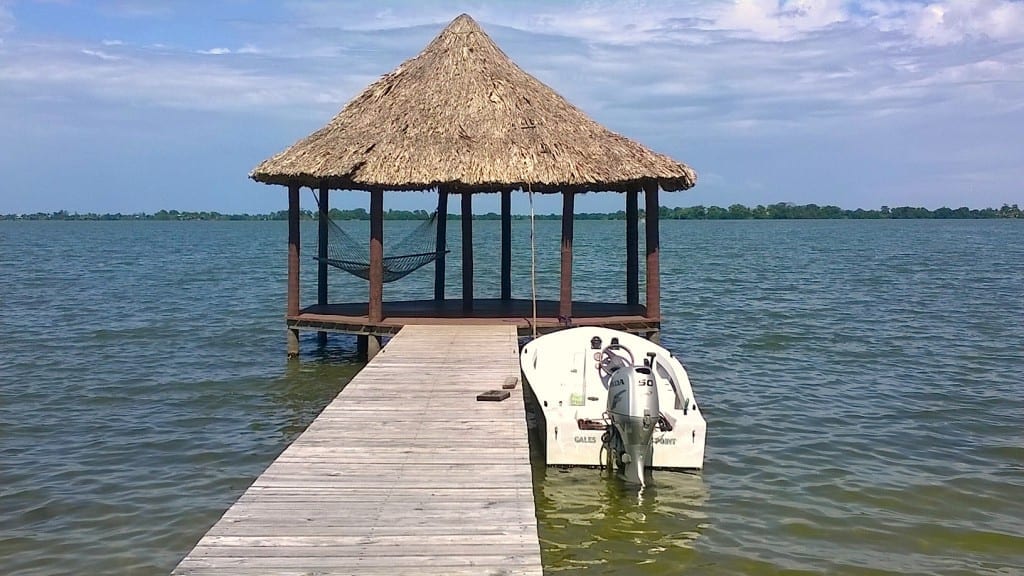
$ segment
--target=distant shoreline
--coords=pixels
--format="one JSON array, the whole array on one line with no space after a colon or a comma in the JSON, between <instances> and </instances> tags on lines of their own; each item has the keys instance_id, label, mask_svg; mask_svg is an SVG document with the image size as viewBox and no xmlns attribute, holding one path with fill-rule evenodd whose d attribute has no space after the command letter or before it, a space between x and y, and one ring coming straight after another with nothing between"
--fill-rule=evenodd
<instances>
[{"instance_id":1,"label":"distant shoreline","mask_svg":"<svg viewBox=\"0 0 1024 576\"><path fill-rule=\"evenodd\" d=\"M860 209L848 210L836 206L798 205L787 203L779 203L766 206L749 207L738 204L723 208L717 206L661 207L659 214L662 220L781 220L804 219L987 219L1024 217L1017 204L1004 205L1000 208L971 209L964 207L953 209L944 207L933 210L921 207L886 207L869 210ZM135 213L131 214L113 213L75 213L63 211L49 213L15 214L0 214L0 221L20 220L41 221L274 221L287 220L288 214L285 210L262 214L225 214L213 211L193 211L161 210L155 213ZM426 220L431 214L424 210L388 210L384 215L384 220ZM345 210L332 209L328 216L333 220L370 220L365 209ZM625 220L625 212L619 211L607 213L576 213L575 220ZM500 220L500 214L492 213L474 214L474 220ZM303 220L317 220L318 214L314 211L302 210L299 218ZM561 220L561 214L535 215L537 220ZM512 214L513 220L527 220L530 216L525 214ZM449 213L448 220L459 220L462 216ZM640 209L640 216L644 217L644 211Z\"/></svg>"}]
</instances>

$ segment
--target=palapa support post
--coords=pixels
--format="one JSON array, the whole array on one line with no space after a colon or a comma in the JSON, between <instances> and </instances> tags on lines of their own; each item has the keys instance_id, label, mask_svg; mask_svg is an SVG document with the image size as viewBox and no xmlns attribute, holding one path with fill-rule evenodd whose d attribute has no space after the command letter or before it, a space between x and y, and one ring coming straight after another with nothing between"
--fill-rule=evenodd
<instances>
[{"instance_id":1,"label":"palapa support post","mask_svg":"<svg viewBox=\"0 0 1024 576\"><path fill-rule=\"evenodd\" d=\"M321 185L318 197L319 202L318 219L318 305L325 306L328 302L328 265L326 260L328 256L328 241L329 191L327 185ZM326 345L328 335L326 331L318 331L318 342L320 346Z\"/></svg>"},{"instance_id":2,"label":"palapa support post","mask_svg":"<svg viewBox=\"0 0 1024 576\"><path fill-rule=\"evenodd\" d=\"M463 279L462 302L463 312L467 313L473 311L474 286L472 216L472 193L467 190L462 192L462 204L461 222L462 236L462 267Z\"/></svg>"},{"instance_id":3,"label":"palapa support post","mask_svg":"<svg viewBox=\"0 0 1024 576\"><path fill-rule=\"evenodd\" d=\"M572 266L574 211L574 193L570 191L564 191L563 196L561 250L560 289L559 316L559 322L565 325L571 325L572 321Z\"/></svg>"},{"instance_id":4,"label":"palapa support post","mask_svg":"<svg viewBox=\"0 0 1024 576\"><path fill-rule=\"evenodd\" d=\"M646 303L648 319L660 322L660 275L659 252L660 248L659 225L659 186L656 180L644 184L645 199L646 247Z\"/></svg>"},{"instance_id":5,"label":"palapa support post","mask_svg":"<svg viewBox=\"0 0 1024 576\"><path fill-rule=\"evenodd\" d=\"M448 191L444 188L438 187L438 202L436 214L436 237L435 248L437 255L435 260L434 293L434 299L440 301L445 300L446 250L448 203Z\"/></svg>"},{"instance_id":6,"label":"palapa support post","mask_svg":"<svg viewBox=\"0 0 1024 576\"><path fill-rule=\"evenodd\" d=\"M638 192L635 188L626 191L626 254L627 258L626 265L626 302L630 305L639 305L639 279L638 218Z\"/></svg>"},{"instance_id":7,"label":"palapa support post","mask_svg":"<svg viewBox=\"0 0 1024 576\"><path fill-rule=\"evenodd\" d=\"M511 240L511 190L501 190L501 300L511 300L511 265L512 257Z\"/></svg>"},{"instance_id":8,"label":"palapa support post","mask_svg":"<svg viewBox=\"0 0 1024 576\"><path fill-rule=\"evenodd\" d=\"M296 184L290 184L288 195L289 208L288 217L288 240L289 244L288 255L287 306L287 315L291 317L298 316L300 309L299 295L300 267L300 232L299 217L300 213L299 202L299 195L300 187ZM293 358L299 356L299 341L298 330L290 327L287 332L287 351L288 357Z\"/></svg>"},{"instance_id":9,"label":"palapa support post","mask_svg":"<svg viewBox=\"0 0 1024 576\"><path fill-rule=\"evenodd\" d=\"M368 348L369 336L361 334L357 336L357 359L364 362L368 361Z\"/></svg>"},{"instance_id":10,"label":"palapa support post","mask_svg":"<svg viewBox=\"0 0 1024 576\"><path fill-rule=\"evenodd\" d=\"M370 221L369 284L368 320L370 324L380 324L383 319L383 260L384 256L383 247L383 190L375 189L370 191ZM380 336L368 335L367 360L371 360L380 349Z\"/></svg>"},{"instance_id":11,"label":"palapa support post","mask_svg":"<svg viewBox=\"0 0 1024 576\"><path fill-rule=\"evenodd\" d=\"M380 336L362 334L357 336L357 357L360 361L367 362L373 359L380 351L382 347Z\"/></svg>"}]
</instances>

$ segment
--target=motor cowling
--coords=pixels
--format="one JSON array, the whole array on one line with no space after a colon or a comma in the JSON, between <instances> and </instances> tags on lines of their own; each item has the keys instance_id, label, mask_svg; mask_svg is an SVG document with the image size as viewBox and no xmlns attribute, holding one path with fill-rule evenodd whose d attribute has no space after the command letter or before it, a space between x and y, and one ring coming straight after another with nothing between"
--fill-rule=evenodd
<instances>
[{"instance_id":1,"label":"motor cowling","mask_svg":"<svg viewBox=\"0 0 1024 576\"><path fill-rule=\"evenodd\" d=\"M653 437L660 413L659 399L654 375L648 366L625 366L613 371L609 382L607 412L613 426L611 448L628 482L644 484L645 467L649 465L653 456Z\"/></svg>"}]
</instances>

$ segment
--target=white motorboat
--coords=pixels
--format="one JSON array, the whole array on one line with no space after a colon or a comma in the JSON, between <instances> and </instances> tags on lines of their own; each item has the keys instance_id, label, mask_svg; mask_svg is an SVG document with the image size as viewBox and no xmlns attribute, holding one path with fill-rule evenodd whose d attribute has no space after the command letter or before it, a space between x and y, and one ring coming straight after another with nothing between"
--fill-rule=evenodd
<instances>
[{"instance_id":1,"label":"white motorboat","mask_svg":"<svg viewBox=\"0 0 1024 576\"><path fill-rule=\"evenodd\" d=\"M540 427L548 464L594 466L614 464L628 482L644 484L647 469L702 469L704 455L706 423L699 409L684 367L669 351L637 335L599 327L577 327L541 336L523 346L520 358L523 373L543 417Z\"/></svg>"}]
</instances>

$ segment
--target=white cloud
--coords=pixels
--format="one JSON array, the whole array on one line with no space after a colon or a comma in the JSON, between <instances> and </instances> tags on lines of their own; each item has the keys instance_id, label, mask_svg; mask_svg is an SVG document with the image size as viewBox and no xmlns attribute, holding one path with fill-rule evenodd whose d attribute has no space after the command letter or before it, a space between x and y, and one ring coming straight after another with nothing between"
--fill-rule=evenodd
<instances>
[{"instance_id":1,"label":"white cloud","mask_svg":"<svg viewBox=\"0 0 1024 576\"><path fill-rule=\"evenodd\" d=\"M216 47L209 49L196 51L198 54L207 55L225 55L236 54L245 55L264 54L265 51L251 44L247 44L237 49L233 49L225 47Z\"/></svg>"},{"instance_id":2,"label":"white cloud","mask_svg":"<svg viewBox=\"0 0 1024 576\"><path fill-rule=\"evenodd\" d=\"M15 18L6 2L0 1L0 40L2 36L7 34L14 30L15 26Z\"/></svg>"},{"instance_id":3,"label":"white cloud","mask_svg":"<svg viewBox=\"0 0 1024 576\"><path fill-rule=\"evenodd\" d=\"M111 0L100 5L100 9L104 12L113 15L124 18L137 19L141 19L166 16L172 13L174 9L174 3L163 0Z\"/></svg>"},{"instance_id":4,"label":"white cloud","mask_svg":"<svg viewBox=\"0 0 1024 576\"><path fill-rule=\"evenodd\" d=\"M706 2L693 5L676 2L669 2L646 5L639 3L611 4L588 4L583 8L563 5L561 10L544 13L526 24L537 24L540 30L573 36L591 36L594 41L636 43L648 41L655 35L660 38L673 35L678 39L686 32L673 23L683 22L685 28L724 32L740 37L768 41L794 41L839 25L898 32L918 42L934 45L948 45L979 38L1001 41L1013 41L1024 37L1024 0L929 0L912 2L900 0L732 0L721 2ZM568 15L583 13L582 17Z\"/></svg>"},{"instance_id":5,"label":"white cloud","mask_svg":"<svg viewBox=\"0 0 1024 576\"><path fill-rule=\"evenodd\" d=\"M941 45L961 42L967 39L984 37L995 40L1007 40L1024 38L1024 3L1001 0L951 0L946 2L931 3L908 15L909 30L917 37L927 42Z\"/></svg>"},{"instance_id":6,"label":"white cloud","mask_svg":"<svg viewBox=\"0 0 1024 576\"><path fill-rule=\"evenodd\" d=\"M267 69L232 66L229 61L181 54L155 54L148 48L122 50L124 55L114 56L101 50L56 44L36 44L7 52L12 57L0 59L0 84L5 86L5 98L39 99L39 94L45 94L48 100L88 103L90 99L108 102L192 110L230 111L259 109L266 113L275 109L291 114L296 110L327 117L356 92L355 82L366 82L364 77L355 78L352 83L339 81L327 90L307 72L296 66L296 73L282 72L279 63Z\"/></svg>"},{"instance_id":7,"label":"white cloud","mask_svg":"<svg viewBox=\"0 0 1024 576\"><path fill-rule=\"evenodd\" d=\"M682 37L688 30L679 28L677 20L689 21L708 11L708 7L720 4L722 0L623 1L599 0L564 2L541 2L526 6L519 2L501 2L481 3L456 0L452 2L409 3L382 10L370 3L356 3L312 1L295 2L291 6L300 20L311 26L323 26L325 22L340 22L343 29L364 31L397 29L428 25L432 27L446 24L464 11L489 29L499 26L527 32L574 38L598 44L619 44L632 45L648 43L667 33Z\"/></svg>"},{"instance_id":8,"label":"white cloud","mask_svg":"<svg viewBox=\"0 0 1024 576\"><path fill-rule=\"evenodd\" d=\"M327 23L338 22L341 29L358 31L387 30L444 24L464 10L491 28L496 25L525 32L579 39L591 44L616 45L642 45L660 41L689 45L718 41L721 33L731 37L777 42L792 42L837 27L895 31L918 42L943 45L980 37L1003 41L1018 39L1024 27L1024 0L707 0L621 1L599 0L539 3L526 8L517 3L473 3L462 1L402 4L383 10L371 4L308 0L293 3L291 7L299 21L308 27L321 28Z\"/></svg>"},{"instance_id":9,"label":"white cloud","mask_svg":"<svg viewBox=\"0 0 1024 576\"><path fill-rule=\"evenodd\" d=\"M714 21L713 28L750 33L757 38L767 40L791 40L848 20L849 16L841 0L742 0L738 0L723 10Z\"/></svg>"},{"instance_id":10,"label":"white cloud","mask_svg":"<svg viewBox=\"0 0 1024 576\"><path fill-rule=\"evenodd\" d=\"M992 103L997 111L1009 110L1021 90L1010 87L1022 70L1008 51L971 52L893 40L891 26L907 13L906 3L876 2L851 11L837 0L787 0L783 3L742 0L726 4L656 3L602 3L586 4L578 18L554 17L558 10L568 15L573 5L544 3L524 17L502 4L489 4L484 14L511 19L517 27L484 25L518 63L589 112L627 134L634 125L656 123L665 117L757 130L809 129L826 120L868 114L921 113L959 89L962 101ZM59 91L60 84L99 98L203 109L265 108L269 111L295 105L332 112L370 82L416 52L440 29L441 24L381 31L340 34L334 29L313 29L313 9L318 22L331 21L326 12L339 9L334 4L301 4L306 11L295 35L306 39L303 44L290 37L275 43L271 35L242 38L241 46L187 51L126 44L118 40L103 41L101 46L52 46L46 50L31 50L0 63L0 78L47 84L50 91ZM415 21L408 8L368 12L361 25L401 25ZM971 6L982 6L991 30L1002 30L1006 19L1004 0L980 0ZM608 40L600 31L612 29L618 21L620 30ZM261 58L206 58L257 53ZM35 69L55 68L50 78L36 73ZM880 15L867 27L864 13ZM72 57L71 52L91 57L87 62ZM945 4L968 5L960 0L945 0ZM82 70L81 74L64 73L64 68ZM683 18L685 14L698 14L697 20Z\"/></svg>"},{"instance_id":11,"label":"white cloud","mask_svg":"<svg viewBox=\"0 0 1024 576\"><path fill-rule=\"evenodd\" d=\"M892 0L866 2L865 8L873 14L872 19L880 29L901 32L923 43L942 46L983 38L998 41L1012 41L1024 38L1024 2L1017 0L949 0L921 3L896 2Z\"/></svg>"},{"instance_id":12,"label":"white cloud","mask_svg":"<svg viewBox=\"0 0 1024 576\"><path fill-rule=\"evenodd\" d=\"M661 5L645 5L638 3L618 4L588 4L581 6L562 6L559 11L557 4L548 5L548 11L526 19L512 20L511 25L520 29L577 38L599 44L617 44L630 45L648 43L659 38L666 29L671 26L670 21L687 13ZM503 24L502 20L496 21Z\"/></svg>"},{"instance_id":13,"label":"white cloud","mask_svg":"<svg viewBox=\"0 0 1024 576\"><path fill-rule=\"evenodd\" d=\"M81 53L87 55L91 56L107 61L117 61L122 59L121 57L115 56L105 52L97 50L87 49L81 49Z\"/></svg>"}]
</instances>

